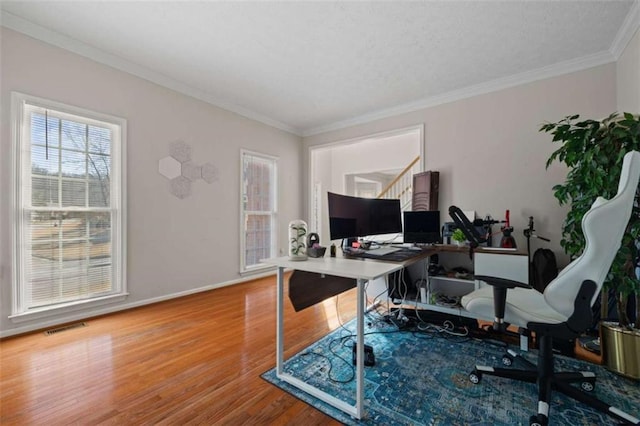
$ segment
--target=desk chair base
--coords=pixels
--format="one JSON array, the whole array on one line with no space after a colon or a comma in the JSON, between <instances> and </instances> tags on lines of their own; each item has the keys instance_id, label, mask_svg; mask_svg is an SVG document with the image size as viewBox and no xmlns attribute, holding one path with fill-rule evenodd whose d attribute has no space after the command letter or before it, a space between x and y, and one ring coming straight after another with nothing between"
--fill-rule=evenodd
<instances>
[{"instance_id":1,"label":"desk chair base","mask_svg":"<svg viewBox=\"0 0 640 426\"><path fill-rule=\"evenodd\" d=\"M540 341L540 346L537 366L511 351L503 357L503 364L510 365L516 360L527 365L528 369L516 369L496 368L485 366L476 366L469 376L471 383L478 384L481 380L483 375L495 376L538 384L538 414L530 417L530 426L545 426L549 424L549 410L552 389L558 391L578 401L588 405L628 425L640 425L640 420L617 408L606 404L590 394L595 388L595 374L587 371L577 372L554 372L552 340L551 336L543 336ZM580 388L572 385L572 383L580 383Z\"/></svg>"}]
</instances>

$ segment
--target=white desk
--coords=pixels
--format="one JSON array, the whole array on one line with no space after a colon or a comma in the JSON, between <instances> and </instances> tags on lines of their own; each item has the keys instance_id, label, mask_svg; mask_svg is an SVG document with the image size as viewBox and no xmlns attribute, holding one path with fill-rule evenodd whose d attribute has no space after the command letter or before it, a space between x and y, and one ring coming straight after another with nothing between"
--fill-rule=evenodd
<instances>
[{"instance_id":1,"label":"white desk","mask_svg":"<svg viewBox=\"0 0 640 426\"><path fill-rule=\"evenodd\" d=\"M287 257L281 257L263 260L263 262L277 267L277 290L276 373L278 378L359 419L364 416L364 319L365 305L364 285L366 281L372 280L402 269L404 265L400 263L394 263L371 260L349 259L338 257L310 258L305 261L292 261ZM284 331L283 314L284 270L287 268L304 271L356 279L357 283L357 306L356 325L357 347L356 384L356 402L355 407L289 374L285 373L283 369L284 359Z\"/></svg>"}]
</instances>

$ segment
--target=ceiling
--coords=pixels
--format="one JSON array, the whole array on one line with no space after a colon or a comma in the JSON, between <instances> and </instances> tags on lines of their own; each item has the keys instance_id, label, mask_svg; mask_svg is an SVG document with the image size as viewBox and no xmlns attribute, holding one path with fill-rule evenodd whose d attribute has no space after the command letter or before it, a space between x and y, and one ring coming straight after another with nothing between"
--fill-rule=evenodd
<instances>
[{"instance_id":1,"label":"ceiling","mask_svg":"<svg viewBox=\"0 0 640 426\"><path fill-rule=\"evenodd\" d=\"M638 27L638 1L536 1L518 0L496 1L415 1L375 2L371 1L271 2L208 1L142 2L75 1L19 2L1 1L2 25L76 52L157 83L268 124L304 136L417 109L584 68L615 61Z\"/></svg>"}]
</instances>

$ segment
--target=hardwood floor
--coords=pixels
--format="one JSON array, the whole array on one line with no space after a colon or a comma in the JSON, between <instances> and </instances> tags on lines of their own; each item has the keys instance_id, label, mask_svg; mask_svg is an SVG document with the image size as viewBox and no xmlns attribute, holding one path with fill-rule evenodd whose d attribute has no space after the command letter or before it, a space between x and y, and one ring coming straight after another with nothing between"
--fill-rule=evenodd
<instances>
[{"instance_id":1,"label":"hardwood floor","mask_svg":"<svg viewBox=\"0 0 640 426\"><path fill-rule=\"evenodd\" d=\"M48 336L41 332L4 339L0 343L0 425L115 424L119 425L140 424L277 424L334 425L338 423L301 401L261 379L260 374L275 366L276 293L275 278L267 278L87 320L87 327L71 329ZM285 305L285 352L288 357L340 325L336 313L336 297L298 313L294 312L287 298ZM339 295L337 301L340 321L346 322L355 316L355 289Z\"/></svg>"}]
</instances>

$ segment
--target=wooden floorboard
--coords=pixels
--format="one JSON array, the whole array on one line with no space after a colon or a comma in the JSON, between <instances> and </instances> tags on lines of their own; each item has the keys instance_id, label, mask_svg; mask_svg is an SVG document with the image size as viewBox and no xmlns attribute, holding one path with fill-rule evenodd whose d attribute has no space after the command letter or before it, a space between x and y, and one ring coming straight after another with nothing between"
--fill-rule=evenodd
<instances>
[{"instance_id":1,"label":"wooden floorboard","mask_svg":"<svg viewBox=\"0 0 640 426\"><path fill-rule=\"evenodd\" d=\"M114 424L226 424L335 425L340 424L259 377L262 373L275 366L276 295L275 278L270 277L87 320L87 327L71 329L48 336L41 332L3 339L0 343L0 425ZM287 298L285 305L285 352L288 357L295 353L355 316L355 289L296 313Z\"/></svg>"}]
</instances>

